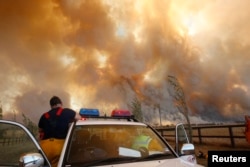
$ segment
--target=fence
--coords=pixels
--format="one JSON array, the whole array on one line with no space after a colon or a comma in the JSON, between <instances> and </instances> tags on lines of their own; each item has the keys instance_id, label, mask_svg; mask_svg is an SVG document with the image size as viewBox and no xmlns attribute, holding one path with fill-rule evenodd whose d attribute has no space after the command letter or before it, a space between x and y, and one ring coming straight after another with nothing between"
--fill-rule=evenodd
<instances>
[{"instance_id":1,"label":"fence","mask_svg":"<svg viewBox=\"0 0 250 167\"><path fill-rule=\"evenodd\" d=\"M233 147L235 147L235 139L245 139L244 131L245 127L245 124L243 123L239 124L221 125L205 125L192 125L192 137L193 141L198 141L200 144L204 144L204 139L212 139L210 138L219 139L227 139L230 141L230 145ZM175 127L171 127L173 126L169 127L156 127L156 129L164 138L169 139L174 139L175 137Z\"/></svg>"},{"instance_id":2,"label":"fence","mask_svg":"<svg viewBox=\"0 0 250 167\"><path fill-rule=\"evenodd\" d=\"M21 143L25 142L25 139L23 138L3 138L1 139L0 140L0 146L15 145L13 144Z\"/></svg>"}]
</instances>

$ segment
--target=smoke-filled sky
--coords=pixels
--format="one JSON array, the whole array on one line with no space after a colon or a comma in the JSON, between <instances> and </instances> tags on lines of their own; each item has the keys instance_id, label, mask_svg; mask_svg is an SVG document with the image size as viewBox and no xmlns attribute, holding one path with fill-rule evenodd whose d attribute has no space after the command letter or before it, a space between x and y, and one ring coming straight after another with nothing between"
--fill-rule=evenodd
<instances>
[{"instance_id":1,"label":"smoke-filled sky","mask_svg":"<svg viewBox=\"0 0 250 167\"><path fill-rule=\"evenodd\" d=\"M35 122L37 122L41 114L49 109L49 100L54 94L61 97L65 107L71 107L77 111L82 107L99 108L102 113L108 114L115 108L126 108L137 97L141 102L145 119L154 122L158 122L159 114L154 105L160 105L162 121L167 122L173 122L181 119L169 90L171 86L167 82L169 74L177 78L184 92L192 123L230 121L242 121L245 115L250 113L250 97L249 93L250 83L250 47L249 0L185 0L55 0L1 0L0 5L0 79L1 105L4 112L4 118L16 116L20 117L24 114Z\"/></svg>"}]
</instances>

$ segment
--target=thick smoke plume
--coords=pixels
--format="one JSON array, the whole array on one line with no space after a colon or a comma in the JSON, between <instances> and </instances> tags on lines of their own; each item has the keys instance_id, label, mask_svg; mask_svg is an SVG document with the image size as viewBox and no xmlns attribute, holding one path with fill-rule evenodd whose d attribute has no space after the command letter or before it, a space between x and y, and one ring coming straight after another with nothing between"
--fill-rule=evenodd
<instances>
[{"instance_id":1,"label":"thick smoke plume","mask_svg":"<svg viewBox=\"0 0 250 167\"><path fill-rule=\"evenodd\" d=\"M1 105L3 109L5 118L11 118L14 113L21 117L22 112L36 123L41 114L49 109L49 98L54 95L61 96L65 107L70 107L77 110L82 107L99 108L103 114L109 114L113 108L127 108L136 96L142 102L145 119L154 123L159 122L159 112L155 106L160 106L161 116L164 123L182 121L183 117L178 112L169 93L170 86L167 81L169 75L174 76L178 79L185 93L186 100L190 113L192 123L231 121L242 121L245 114L250 114L249 92L250 80L248 76L250 69L250 40L248 36L250 29L249 19L250 13L250 1L246 0L237 1L233 0L226 1L220 0L193 1L169 0L47 0L9 0L0 2L0 58L1 62L0 71L0 79Z\"/></svg>"}]
</instances>

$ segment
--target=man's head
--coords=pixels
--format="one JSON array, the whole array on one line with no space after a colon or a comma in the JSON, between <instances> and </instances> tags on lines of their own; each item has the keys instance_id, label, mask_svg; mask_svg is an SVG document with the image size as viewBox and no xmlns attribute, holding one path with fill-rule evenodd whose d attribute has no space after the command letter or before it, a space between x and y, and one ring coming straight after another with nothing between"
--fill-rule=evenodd
<instances>
[{"instance_id":1,"label":"man's head","mask_svg":"<svg viewBox=\"0 0 250 167\"><path fill-rule=\"evenodd\" d=\"M59 107L62 106L62 102L60 98L56 96L53 96L50 100L50 104L51 108L55 107Z\"/></svg>"}]
</instances>

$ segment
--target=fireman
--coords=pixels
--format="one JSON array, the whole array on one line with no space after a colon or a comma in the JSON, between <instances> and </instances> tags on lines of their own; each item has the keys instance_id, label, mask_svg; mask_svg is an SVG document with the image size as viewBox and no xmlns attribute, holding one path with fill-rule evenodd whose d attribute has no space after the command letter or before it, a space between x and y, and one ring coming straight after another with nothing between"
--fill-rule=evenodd
<instances>
[{"instance_id":1,"label":"fireman","mask_svg":"<svg viewBox=\"0 0 250 167\"><path fill-rule=\"evenodd\" d=\"M71 109L67 108L62 108L62 102L60 98L56 96L53 96L50 100L50 102L51 110L45 113L41 116L38 124L39 128L40 138L40 145L47 156L49 160L53 167L57 166L57 165L60 155L67 133L69 127L69 123L70 123L76 119L76 112Z\"/></svg>"},{"instance_id":2,"label":"fireman","mask_svg":"<svg viewBox=\"0 0 250 167\"><path fill-rule=\"evenodd\" d=\"M146 135L142 134L135 137L135 138L132 145L132 149L134 149L139 150L142 154L143 157L149 155L149 150L154 151L161 151L162 147L159 142L154 139L155 138L150 137L150 135Z\"/></svg>"},{"instance_id":3,"label":"fireman","mask_svg":"<svg viewBox=\"0 0 250 167\"><path fill-rule=\"evenodd\" d=\"M132 146L133 149L138 149L140 147L144 147L148 149L149 144L152 139L151 137L144 135L140 135L136 137L134 142Z\"/></svg>"}]
</instances>

